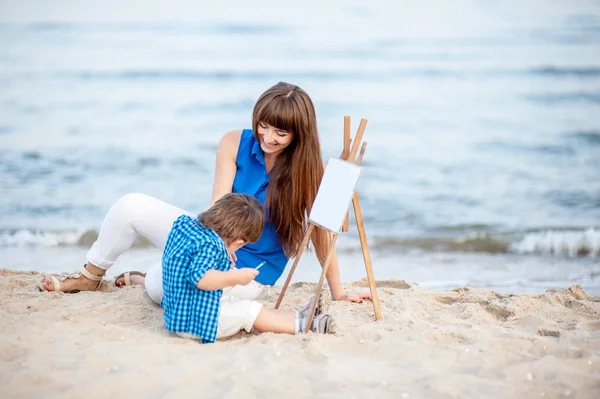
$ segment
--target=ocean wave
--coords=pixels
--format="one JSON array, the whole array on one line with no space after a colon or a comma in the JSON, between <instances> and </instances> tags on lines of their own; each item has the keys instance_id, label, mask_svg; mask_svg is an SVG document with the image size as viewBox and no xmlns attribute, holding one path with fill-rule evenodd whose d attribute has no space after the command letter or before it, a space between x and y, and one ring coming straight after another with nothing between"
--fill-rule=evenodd
<instances>
[{"instance_id":1,"label":"ocean wave","mask_svg":"<svg viewBox=\"0 0 600 399\"><path fill-rule=\"evenodd\" d=\"M600 104L600 92L585 92L560 93L543 93L526 96L527 99L534 102L550 105L559 105L571 103L583 103Z\"/></svg>"},{"instance_id":2,"label":"ocean wave","mask_svg":"<svg viewBox=\"0 0 600 399\"><path fill-rule=\"evenodd\" d=\"M493 235L488 233L478 232L465 234L453 237L429 237L407 238L378 238L369 243L371 249L384 251L401 248L408 249L418 249L430 252L469 252L492 253L507 253L510 246L510 242L507 237L499 235Z\"/></svg>"},{"instance_id":3,"label":"ocean wave","mask_svg":"<svg viewBox=\"0 0 600 399\"><path fill-rule=\"evenodd\" d=\"M70 246L89 247L96 241L99 233L95 230L90 230L74 232L53 232L23 229L0 232L0 248L7 247L66 247ZM138 237L133 246L136 248L147 248L154 247L153 243L143 237Z\"/></svg>"},{"instance_id":4,"label":"ocean wave","mask_svg":"<svg viewBox=\"0 0 600 399\"><path fill-rule=\"evenodd\" d=\"M123 80L127 81L148 80L174 80L195 81L199 80L206 81L251 80L262 79L272 79L277 76L285 76L296 79L320 79L324 80L337 79L351 79L366 78L366 75L356 72L350 72L319 70L284 70L262 71L217 69L211 70L171 69L132 69L134 70L112 71L103 71L93 70L58 72L51 74L53 78L62 79L91 80ZM30 74L26 74L21 76L31 78L49 76L48 74L34 75Z\"/></svg>"},{"instance_id":5,"label":"ocean wave","mask_svg":"<svg viewBox=\"0 0 600 399\"><path fill-rule=\"evenodd\" d=\"M600 257L600 227L576 230L562 230L558 229L500 233L478 232L467 233L450 237L416 237L412 238L378 237L369 240L369 248L375 252L386 252L392 250L406 250L417 249L429 252L443 252L498 253L513 253L527 255L550 255L564 257ZM92 229L78 232L52 232L21 229L0 232L0 248L13 247L68 246L89 247L95 242L98 236L98 231ZM352 240L339 246L338 251L348 253L360 251L360 246ZM151 248L155 245L144 237L139 237L132 247L139 248Z\"/></svg>"},{"instance_id":6,"label":"ocean wave","mask_svg":"<svg viewBox=\"0 0 600 399\"><path fill-rule=\"evenodd\" d=\"M162 34L166 33L184 35L194 34L247 35L284 34L295 31L293 27L277 24L270 24L263 21L259 23L246 22L214 23L199 24L195 23L187 23L183 21L171 22L154 21L143 22L139 21L119 22L52 22L18 23L0 23L0 32L5 33L14 32L22 35L29 33L37 34L68 33L76 33L80 34L101 32L102 34L113 33L145 33Z\"/></svg>"},{"instance_id":7,"label":"ocean wave","mask_svg":"<svg viewBox=\"0 0 600 399\"><path fill-rule=\"evenodd\" d=\"M481 143L477 145L477 147L487 151L494 151L509 152L513 154L517 153L546 155L551 156L557 155L566 156L575 155L576 153L575 149L569 144L534 144L514 143L496 140Z\"/></svg>"},{"instance_id":8,"label":"ocean wave","mask_svg":"<svg viewBox=\"0 0 600 399\"><path fill-rule=\"evenodd\" d=\"M75 232L53 232L35 231L27 229L21 229L14 231L5 231L0 234L0 247L25 247L48 246L67 246L76 245L78 240L81 236L81 233Z\"/></svg>"},{"instance_id":9,"label":"ocean wave","mask_svg":"<svg viewBox=\"0 0 600 399\"><path fill-rule=\"evenodd\" d=\"M298 68L294 66L283 66L273 70L235 69L217 67L210 69L162 68L141 68L106 70L94 69L38 71L24 71L11 74L10 78L15 81L47 80L108 81L207 81L268 80L283 77L287 79L300 80L310 79L319 80L354 80L368 82L380 82L390 79L406 79L410 78L443 79L490 78L509 77L518 77L532 72L532 70L487 68L479 69L475 68L465 69L443 67L391 67L383 69L378 68L370 69L346 69L332 68L328 66ZM573 70L576 75L595 76L593 71L581 71ZM336 57L355 57L356 53L339 53ZM328 53L329 58L337 55ZM600 67L597 72L600 76Z\"/></svg>"},{"instance_id":10,"label":"ocean wave","mask_svg":"<svg viewBox=\"0 0 600 399\"><path fill-rule=\"evenodd\" d=\"M562 77L595 77L600 76L600 67L589 67L585 66L577 67L566 67L546 66L542 66L544 67L534 68L529 71L535 75L547 76Z\"/></svg>"},{"instance_id":11,"label":"ocean wave","mask_svg":"<svg viewBox=\"0 0 600 399\"><path fill-rule=\"evenodd\" d=\"M571 134L571 136L585 144L594 145L600 145L600 131L596 130L585 130L583 131L578 131Z\"/></svg>"},{"instance_id":12,"label":"ocean wave","mask_svg":"<svg viewBox=\"0 0 600 399\"><path fill-rule=\"evenodd\" d=\"M600 256L600 229L589 228L585 230L566 231L554 230L527 233L521 239L510 246L510 251L521 254L544 254L573 257L580 256L589 256L596 257Z\"/></svg>"},{"instance_id":13,"label":"ocean wave","mask_svg":"<svg viewBox=\"0 0 600 399\"><path fill-rule=\"evenodd\" d=\"M283 77L289 80L304 80L380 82L392 79L475 79L517 78L533 75L552 79L564 77L593 78L600 76L600 67L574 67L570 68L556 67L524 68L458 68L445 65L433 66L391 66L384 68L373 67L365 68L346 68L330 67L331 63L298 68L294 63L270 69L233 68L222 66L216 66L208 69L188 68L163 68L157 67L121 69L58 69L42 71L32 70L13 71L6 80L14 84L20 81L68 81L101 82L108 81L141 82L152 81L159 82L179 81L202 82L217 82L271 80ZM531 101L557 103L576 100L597 103L599 94L594 92L589 93L541 94L528 97ZM405 60L416 61L421 59L416 56L405 55L401 58L383 53L378 54L372 50L364 50L362 58ZM361 53L340 51L331 53L327 51L327 57L342 60L361 58ZM78 104L86 108L89 104Z\"/></svg>"},{"instance_id":14,"label":"ocean wave","mask_svg":"<svg viewBox=\"0 0 600 399\"><path fill-rule=\"evenodd\" d=\"M600 257L600 229L590 228L583 230L564 230L556 229L521 232L494 233L484 232L475 232L452 237L387 238L379 238L371 241L370 248L376 251L383 251L401 249L418 249L430 252L464 252L487 253L513 253L527 255L549 255L563 257L581 257L585 256ZM350 252L356 250L346 247L346 251Z\"/></svg>"},{"instance_id":15,"label":"ocean wave","mask_svg":"<svg viewBox=\"0 0 600 399\"><path fill-rule=\"evenodd\" d=\"M96 81L200 81L269 80L283 76L287 79L301 80L308 79L332 81L330 80L352 80L381 82L387 79L396 78L457 78L497 76L519 74L511 70L465 70L441 68L392 68L384 70L374 70L370 72L363 69L352 69L342 70L338 68L333 69L325 67L300 69L287 67L282 67L277 69L269 70L236 69L218 68L205 70L191 69L151 69L107 70L80 70L41 72L25 72L13 75L17 78L30 80L37 79Z\"/></svg>"}]
</instances>

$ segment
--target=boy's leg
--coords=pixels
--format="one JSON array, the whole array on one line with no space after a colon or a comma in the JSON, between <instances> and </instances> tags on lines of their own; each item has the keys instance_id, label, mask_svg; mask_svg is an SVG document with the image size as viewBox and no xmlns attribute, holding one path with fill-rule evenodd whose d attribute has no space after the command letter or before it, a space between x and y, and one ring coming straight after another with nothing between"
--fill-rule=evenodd
<instances>
[{"instance_id":1,"label":"boy's leg","mask_svg":"<svg viewBox=\"0 0 600 399\"><path fill-rule=\"evenodd\" d=\"M220 303L218 323L217 339L224 338L235 335L243 329L250 333L252 329L255 321L259 314L263 308L262 304L253 300L232 298L232 297L223 296Z\"/></svg>"},{"instance_id":2,"label":"boy's leg","mask_svg":"<svg viewBox=\"0 0 600 399\"><path fill-rule=\"evenodd\" d=\"M254 323L254 328L260 332L269 332L291 334L296 333L297 325L297 312L293 311L277 309L268 309L262 308Z\"/></svg>"},{"instance_id":3,"label":"boy's leg","mask_svg":"<svg viewBox=\"0 0 600 399\"><path fill-rule=\"evenodd\" d=\"M268 332L292 334L302 333L305 329L308 321L308 317L302 317L302 312L292 311L277 309L268 309L262 308L254 324L254 328L260 332ZM334 328L332 315L325 314L321 314L314 317L311 326L310 331L321 333L332 333Z\"/></svg>"},{"instance_id":4,"label":"boy's leg","mask_svg":"<svg viewBox=\"0 0 600 399\"><path fill-rule=\"evenodd\" d=\"M297 312L293 311L265 309L261 303L252 300L223 297L220 304L217 338L225 338L236 334L243 329L249 332L254 328L261 332L272 332L294 334L296 327L296 320Z\"/></svg>"},{"instance_id":5,"label":"boy's leg","mask_svg":"<svg viewBox=\"0 0 600 399\"><path fill-rule=\"evenodd\" d=\"M303 331L306 326L307 318L304 316L302 311L294 311L269 309L265 309L262 304L256 301L248 300L241 300L229 297L222 297L219 315L217 339L228 337L236 334L243 329L249 332L254 328L258 331L263 332L269 332L295 334ZM331 315L320 314L313 319L311 331L323 333L331 332L333 328Z\"/></svg>"}]
</instances>

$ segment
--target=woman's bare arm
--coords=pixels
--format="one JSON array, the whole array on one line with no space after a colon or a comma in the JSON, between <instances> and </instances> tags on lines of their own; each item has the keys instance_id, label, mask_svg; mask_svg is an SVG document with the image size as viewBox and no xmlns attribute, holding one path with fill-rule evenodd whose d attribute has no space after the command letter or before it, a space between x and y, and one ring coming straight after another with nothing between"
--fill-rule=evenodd
<instances>
[{"instance_id":1,"label":"woman's bare arm","mask_svg":"<svg viewBox=\"0 0 600 399\"><path fill-rule=\"evenodd\" d=\"M211 201L211 206L219 199L226 194L231 193L233 184L237 170L236 163L236 159L242 132L240 129L226 133L221 139L217 151L215 173Z\"/></svg>"},{"instance_id":2,"label":"woman's bare arm","mask_svg":"<svg viewBox=\"0 0 600 399\"><path fill-rule=\"evenodd\" d=\"M344 291L341 282L339 268L339 264L335 248L334 248L332 252L330 263L327 272L326 276L333 300L342 300L361 303L365 299L372 299L370 293L362 292L354 292L344 293Z\"/></svg>"},{"instance_id":3,"label":"woman's bare arm","mask_svg":"<svg viewBox=\"0 0 600 399\"><path fill-rule=\"evenodd\" d=\"M330 288L331 293L333 300L339 300L343 297L344 293L341 282L339 270L339 264L335 248L332 253L330 263L326 275L327 281Z\"/></svg>"}]
</instances>

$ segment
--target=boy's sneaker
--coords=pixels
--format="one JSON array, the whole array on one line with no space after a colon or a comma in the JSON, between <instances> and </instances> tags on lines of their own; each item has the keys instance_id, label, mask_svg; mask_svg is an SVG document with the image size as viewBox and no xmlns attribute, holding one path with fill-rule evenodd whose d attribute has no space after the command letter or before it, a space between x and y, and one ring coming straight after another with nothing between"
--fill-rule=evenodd
<instances>
[{"instance_id":1,"label":"boy's sneaker","mask_svg":"<svg viewBox=\"0 0 600 399\"><path fill-rule=\"evenodd\" d=\"M329 309L331 302L328 296L323 292L319 296L319 300L316 307L315 312L315 317L319 315L325 314ZM315 297L313 296L303 309L299 311L301 320L302 319L308 318L312 305L314 301Z\"/></svg>"},{"instance_id":2,"label":"boy's sneaker","mask_svg":"<svg viewBox=\"0 0 600 399\"><path fill-rule=\"evenodd\" d=\"M313 319L310 331L317 333L326 334L331 334L335 332L335 324L334 320L332 316L327 314L322 314L314 317ZM302 327L302 333L306 327L306 324L309 318L303 318L301 323Z\"/></svg>"}]
</instances>

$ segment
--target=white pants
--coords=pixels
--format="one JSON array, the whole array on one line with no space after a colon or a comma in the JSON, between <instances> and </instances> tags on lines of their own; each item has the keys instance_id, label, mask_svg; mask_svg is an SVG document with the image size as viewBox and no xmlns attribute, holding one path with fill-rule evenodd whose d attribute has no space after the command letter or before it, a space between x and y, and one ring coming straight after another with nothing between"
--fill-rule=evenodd
<instances>
[{"instance_id":1,"label":"white pants","mask_svg":"<svg viewBox=\"0 0 600 399\"><path fill-rule=\"evenodd\" d=\"M97 240L88 252L87 261L105 270L111 267L119 256L133 245L139 233L148 239L161 250L164 250L169 233L175 220L180 216L184 214L194 218L196 215L155 198L142 194L135 193L125 195L112 205L105 217Z\"/></svg>"},{"instance_id":2,"label":"white pants","mask_svg":"<svg viewBox=\"0 0 600 399\"><path fill-rule=\"evenodd\" d=\"M183 214L193 217L197 215L147 195L134 193L125 195L112 205L105 217L97 240L88 252L87 261L105 270L111 267L119 256L133 245L139 233L156 245L159 249L164 250L169 233L175 220ZM254 301L262 292L263 286L255 281L245 286L236 286L231 289L225 288L222 299L218 325L218 338L226 337L237 333L243 328L249 332L262 307L259 302ZM162 267L160 261L147 272L146 281L146 289L150 297L160 305L163 296L162 283Z\"/></svg>"}]
</instances>

